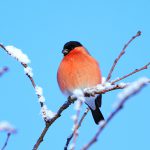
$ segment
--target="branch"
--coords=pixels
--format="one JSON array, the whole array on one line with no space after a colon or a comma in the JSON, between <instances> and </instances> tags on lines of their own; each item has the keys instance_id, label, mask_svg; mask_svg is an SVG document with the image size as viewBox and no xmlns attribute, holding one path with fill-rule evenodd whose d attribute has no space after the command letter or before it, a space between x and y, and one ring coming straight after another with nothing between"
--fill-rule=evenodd
<instances>
[{"instance_id":1,"label":"branch","mask_svg":"<svg viewBox=\"0 0 150 150\"><path fill-rule=\"evenodd\" d=\"M77 98L72 98L71 100L71 97L68 97L68 101L65 102L59 109L57 113L52 119L47 122L46 121L46 125L44 129L38 139L36 143L33 148L33 150L37 150L39 146L43 140L43 139L49 128L61 115L61 113L71 105L76 99Z\"/></svg>"},{"instance_id":2,"label":"branch","mask_svg":"<svg viewBox=\"0 0 150 150\"><path fill-rule=\"evenodd\" d=\"M37 149L43 140L43 139L49 128L61 115L62 112L66 109L75 101L76 101L76 97L69 97L68 100L69 101L67 101L61 106L57 112L57 113L52 119L47 122L46 121L46 125L44 129L38 139L36 143L33 148L33 150L37 150ZM127 86L126 84L122 85L116 84L118 85L112 85L112 86L108 88L107 86L106 89L101 90L95 89L97 88L88 89L89 91L87 91L84 93L85 95L89 94L87 95L92 94L90 92L90 90L96 94L103 94L110 91L118 89L122 89L126 87ZM88 92L90 93L86 93Z\"/></svg>"},{"instance_id":3,"label":"branch","mask_svg":"<svg viewBox=\"0 0 150 150\"><path fill-rule=\"evenodd\" d=\"M15 57L8 51L4 45L0 44L0 46L6 53L7 51L7 55L8 54L16 59L18 60L16 61L19 61L24 68L27 68L28 67L27 63L25 63L19 60L19 57L18 59L15 55ZM32 76L28 74L26 74L29 79L30 80L33 87L35 90L36 85ZM39 95L37 95L38 97L39 99ZM42 106L42 103L41 104Z\"/></svg>"},{"instance_id":4,"label":"branch","mask_svg":"<svg viewBox=\"0 0 150 150\"><path fill-rule=\"evenodd\" d=\"M23 67L25 72L31 83L33 87L36 92L37 97L38 97L41 108L42 116L46 124L47 120L49 120L50 116L49 114L51 114L47 111L49 111L46 106L45 103L45 99L42 92L42 88L38 86L36 86L36 84L33 78L32 67L31 69L28 65L29 62L30 64L30 61L27 55L26 55L19 49L13 46L7 46L5 47L4 45L0 44L0 47L12 57L16 59Z\"/></svg>"},{"instance_id":5,"label":"branch","mask_svg":"<svg viewBox=\"0 0 150 150\"><path fill-rule=\"evenodd\" d=\"M150 81L150 79L146 78L142 78L137 81L131 84L131 85L124 89L125 90L121 93L120 94L120 100L121 100L116 108L109 116L106 121L102 122L100 122L100 127L96 134L95 135L82 149L82 150L86 150L94 144L98 139L98 138L103 130L108 124L116 115L120 110L122 110L123 107L127 100L131 97L135 95L143 89Z\"/></svg>"},{"instance_id":6,"label":"branch","mask_svg":"<svg viewBox=\"0 0 150 150\"><path fill-rule=\"evenodd\" d=\"M132 72L128 74L123 76L123 77L117 79L111 82L111 84L113 84L126 78L132 75L145 69L149 69L148 68L150 64L150 62L148 63L144 66L138 69L136 69Z\"/></svg>"},{"instance_id":7,"label":"branch","mask_svg":"<svg viewBox=\"0 0 150 150\"><path fill-rule=\"evenodd\" d=\"M10 123L6 121L2 121L1 123L0 121L0 131L5 131L7 133L7 137L3 146L1 149L2 150L4 150L8 144L9 139L11 134L13 134L17 133L17 131Z\"/></svg>"},{"instance_id":8,"label":"branch","mask_svg":"<svg viewBox=\"0 0 150 150\"><path fill-rule=\"evenodd\" d=\"M109 81L111 77L112 73L113 72L115 67L119 60L125 53L125 51L129 44L135 39L141 35L141 31L138 31L135 36L132 37L124 46L122 50L118 56L115 60L111 68L107 78L106 81Z\"/></svg>"},{"instance_id":9,"label":"branch","mask_svg":"<svg viewBox=\"0 0 150 150\"><path fill-rule=\"evenodd\" d=\"M76 99L76 97L69 97L67 101L59 108L57 112L54 116L49 118L48 120L43 117L45 121L45 127L42 132L33 148L33 150L37 150L48 130L51 125L61 116L62 112L70 106ZM41 93L36 91L39 91L35 88L37 87L33 79L31 69L28 65L28 64L21 60L16 56L12 55L11 54L1 43L0 46L3 50L4 50L10 55L19 61L26 71L25 71L32 84L32 85L34 88L38 97L40 103L41 109L45 106L42 94L38 94ZM110 82L110 85L108 87L106 86L102 88L97 88L97 86L95 87L86 89L84 92L85 97L90 95L91 96L95 95L96 94L104 94L104 93L118 89L122 89L128 86L128 84L123 84L125 85L120 84L112 85ZM141 32L138 32L137 35L134 36L124 47L121 53L115 61L113 66L111 70L112 70L109 74L109 79L107 77L107 81L111 78L111 75L117 63L120 58L125 52L125 50L129 44L133 40L137 37L140 36ZM85 113L85 116L83 115L83 119L81 117L81 122L79 122L79 125L78 129L80 127L82 122L86 115ZM114 81L116 82L121 80L125 78L126 77L122 77L120 80ZM47 112L47 111L43 112L42 112L44 117L44 113ZM126 75L127 78L130 75ZM28 59L26 62L29 61ZM147 67L149 64L148 62ZM138 72L137 70L135 73ZM144 69L139 70L140 71ZM44 110L47 108L43 109ZM40 100L41 99L43 100Z\"/></svg>"},{"instance_id":10,"label":"branch","mask_svg":"<svg viewBox=\"0 0 150 150\"><path fill-rule=\"evenodd\" d=\"M74 123L73 128L74 132L73 136L74 134L74 137L73 142L71 148L69 149L74 150L75 148L76 142L78 135L78 120L80 115L81 107L83 103L82 101L78 99L78 101L76 103L77 106L75 106L76 108L76 114L74 119L73 117Z\"/></svg>"},{"instance_id":11,"label":"branch","mask_svg":"<svg viewBox=\"0 0 150 150\"><path fill-rule=\"evenodd\" d=\"M89 108L86 108L86 110L82 116L77 126L76 125L76 130L79 129L79 128L81 125L84 119L89 111ZM64 150L67 150L68 148L68 146L70 142L73 137L74 133L75 135L75 129L72 134L67 138L66 144L64 148Z\"/></svg>"},{"instance_id":12,"label":"branch","mask_svg":"<svg viewBox=\"0 0 150 150\"><path fill-rule=\"evenodd\" d=\"M8 144L9 139L11 135L11 133L7 133L7 137L5 142L2 148L0 149L3 150L4 150Z\"/></svg>"}]
</instances>

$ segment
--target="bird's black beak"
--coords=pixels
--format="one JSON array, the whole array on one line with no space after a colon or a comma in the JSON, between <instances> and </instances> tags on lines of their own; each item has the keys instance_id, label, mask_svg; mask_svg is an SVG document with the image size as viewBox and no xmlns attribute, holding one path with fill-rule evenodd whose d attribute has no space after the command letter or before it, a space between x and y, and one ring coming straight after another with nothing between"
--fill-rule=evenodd
<instances>
[{"instance_id":1,"label":"bird's black beak","mask_svg":"<svg viewBox=\"0 0 150 150\"><path fill-rule=\"evenodd\" d=\"M69 52L69 50L67 49L63 49L62 52L64 55L65 57Z\"/></svg>"}]
</instances>

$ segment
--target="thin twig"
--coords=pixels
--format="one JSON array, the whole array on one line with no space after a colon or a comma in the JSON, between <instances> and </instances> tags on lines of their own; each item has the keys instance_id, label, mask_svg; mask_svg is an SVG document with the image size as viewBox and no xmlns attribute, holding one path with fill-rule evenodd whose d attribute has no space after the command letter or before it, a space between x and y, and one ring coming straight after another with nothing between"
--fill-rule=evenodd
<instances>
[{"instance_id":1,"label":"thin twig","mask_svg":"<svg viewBox=\"0 0 150 150\"><path fill-rule=\"evenodd\" d=\"M65 102L59 109L56 115L48 122L46 122L46 125L44 129L38 139L36 143L33 148L33 150L37 150L37 149L43 140L43 139L49 128L61 115L61 113L71 105L76 99L77 98L73 98L69 97L68 99L69 100ZM114 85L110 88L106 89L102 91L95 91L95 94L103 94L110 91L118 89L122 89L126 87L126 85L122 86L120 86L117 84L118 85Z\"/></svg>"},{"instance_id":2,"label":"thin twig","mask_svg":"<svg viewBox=\"0 0 150 150\"><path fill-rule=\"evenodd\" d=\"M7 137L5 142L2 148L0 149L3 150L4 150L8 144L9 139L11 135L11 133L7 133Z\"/></svg>"},{"instance_id":3,"label":"thin twig","mask_svg":"<svg viewBox=\"0 0 150 150\"><path fill-rule=\"evenodd\" d=\"M89 111L89 108L86 108L86 110L82 116L76 128L77 128L78 130L81 125L84 119ZM64 150L67 150L68 148L68 146L70 142L73 137L74 133L75 135L75 129L73 132L67 139L66 146L65 144Z\"/></svg>"},{"instance_id":4,"label":"thin twig","mask_svg":"<svg viewBox=\"0 0 150 150\"><path fill-rule=\"evenodd\" d=\"M138 69L136 69L132 72L122 77L111 82L112 85L119 81L120 81L132 75L145 69L147 69L150 64L150 62L148 63L142 67ZM74 131L67 139L67 140L64 150L67 150L69 144L74 134ZM81 120L85 119L84 118L84 115L86 115L87 114L89 110L89 108L87 108L88 111L86 112L85 110L85 112L83 115L80 121L81 121L81 123L78 124L80 124L83 122ZM120 89L122 88L118 85L115 85L115 87L113 87L115 91L115 89ZM107 92L109 91L103 91L103 93ZM93 94L100 94L97 92L95 93ZM79 125L77 129L80 127ZM111 88L110 90L112 90Z\"/></svg>"},{"instance_id":5,"label":"thin twig","mask_svg":"<svg viewBox=\"0 0 150 150\"><path fill-rule=\"evenodd\" d=\"M148 67L150 64L150 62L148 63L142 67L138 69L136 69L132 72L126 75L124 75L124 76L117 79L111 82L111 84L115 84L115 83L124 79L132 75L145 69L148 69Z\"/></svg>"},{"instance_id":6,"label":"thin twig","mask_svg":"<svg viewBox=\"0 0 150 150\"><path fill-rule=\"evenodd\" d=\"M45 121L46 126L45 127L42 132L33 148L33 150L37 150L39 146L43 140L43 139L45 136L50 126L60 117L62 112L70 106L76 99L77 98L69 98L68 101L63 104L59 109L56 114L51 120L47 121ZM95 90L94 94L103 94L110 91L118 89L122 89L126 87L127 85L122 86L118 86L120 85L118 84L111 86L111 88L106 89L99 91ZM124 51L131 41L141 34L141 32L138 32L137 35L132 38L124 47ZM34 87L35 89L36 85L32 77L27 74L27 75L31 82L33 87ZM83 120L86 115L87 114L86 112L85 116L83 114L83 116L80 121L82 122L80 122L79 123L79 127L80 127ZM6 51L8 53L5 47L1 44L0 43L0 47ZM109 80L114 69L116 64L114 64L114 66L109 76ZM24 68L28 67L28 65L26 64L21 63ZM122 55L117 58L119 59L116 59L116 63L118 61L123 54L120 54ZM40 103L41 107L43 106L43 103ZM39 97L41 95L37 95L39 99ZM85 93L85 95L87 94L89 93Z\"/></svg>"},{"instance_id":7,"label":"thin twig","mask_svg":"<svg viewBox=\"0 0 150 150\"><path fill-rule=\"evenodd\" d=\"M115 60L111 68L107 78L106 81L109 81L111 77L113 71L120 58L124 55L126 49L131 42L139 36L141 35L141 31L138 31L135 36L132 37L124 46L122 50L118 56Z\"/></svg>"},{"instance_id":8,"label":"thin twig","mask_svg":"<svg viewBox=\"0 0 150 150\"><path fill-rule=\"evenodd\" d=\"M29 76L31 75L26 74L29 79L30 80L33 87L35 90L36 85L34 80L33 77ZM4 45L0 44L0 47L6 52L10 55ZM28 67L28 65L20 62L23 67L26 68ZM40 103L41 108L44 104L45 103L40 102ZM41 96L37 94L38 98Z\"/></svg>"},{"instance_id":9,"label":"thin twig","mask_svg":"<svg viewBox=\"0 0 150 150\"><path fill-rule=\"evenodd\" d=\"M140 87L136 89L135 87L135 89L132 93L128 95L123 99L122 99L116 108L109 116L106 121L103 121L105 122L101 124L100 127L94 137L80 150L86 150L90 148L88 147L91 147L98 139L98 138L103 130L108 124L116 115L123 107L125 103L128 99L136 94L142 90L144 86L145 87L147 84L148 82L149 84L149 80L147 83L140 84L142 85Z\"/></svg>"},{"instance_id":10,"label":"thin twig","mask_svg":"<svg viewBox=\"0 0 150 150\"><path fill-rule=\"evenodd\" d=\"M72 100L69 96L68 101L65 102L59 109L57 113L52 119L47 122L46 121L46 125L44 129L38 139L36 143L33 148L33 150L37 150L39 146L43 140L43 139L49 128L53 123L54 122L56 122L54 121L60 117L62 112L70 106L76 99L77 98L72 98Z\"/></svg>"},{"instance_id":11,"label":"thin twig","mask_svg":"<svg viewBox=\"0 0 150 150\"><path fill-rule=\"evenodd\" d=\"M78 135L78 120L80 115L81 107L83 103L82 101L79 101L79 106L77 107L79 107L76 113L76 118L74 122L74 128L75 126L74 132L73 144L72 142L73 145L72 150L76 149L75 148L76 142Z\"/></svg>"}]
</instances>

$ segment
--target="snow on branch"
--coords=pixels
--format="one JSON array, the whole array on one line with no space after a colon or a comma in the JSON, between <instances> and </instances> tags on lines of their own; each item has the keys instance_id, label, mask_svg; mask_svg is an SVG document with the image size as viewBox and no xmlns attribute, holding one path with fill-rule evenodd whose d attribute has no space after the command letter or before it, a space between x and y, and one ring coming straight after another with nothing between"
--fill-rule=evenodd
<instances>
[{"instance_id":1,"label":"snow on branch","mask_svg":"<svg viewBox=\"0 0 150 150\"><path fill-rule=\"evenodd\" d=\"M143 77L138 80L134 82L128 86L124 89L123 90L123 91L118 94L118 98L122 101L122 100L126 99L131 96L135 93L139 91L143 86L149 83L150 83L150 79L146 77Z\"/></svg>"},{"instance_id":2,"label":"snow on branch","mask_svg":"<svg viewBox=\"0 0 150 150\"><path fill-rule=\"evenodd\" d=\"M12 134L16 133L16 130L9 122L5 121L1 121L0 124L0 132L3 131L7 132L8 133L12 133Z\"/></svg>"},{"instance_id":3,"label":"snow on branch","mask_svg":"<svg viewBox=\"0 0 150 150\"><path fill-rule=\"evenodd\" d=\"M71 140L75 134L76 130L79 130L77 129L81 126L82 122L86 116L89 111L89 108L86 108L86 109L79 122L76 127L77 128L74 128L73 132L69 135L71 136L68 136L64 149L65 150L69 149L68 148L68 144L69 145ZM76 114L75 116L72 116L73 121L74 120L77 119L77 118ZM70 146L70 148L74 148L74 144Z\"/></svg>"},{"instance_id":4,"label":"snow on branch","mask_svg":"<svg viewBox=\"0 0 150 150\"><path fill-rule=\"evenodd\" d=\"M4 131L5 132L7 133L7 137L3 146L1 149L2 150L4 150L8 144L9 139L11 135L11 134L15 134L17 131L9 122L5 121L1 121L0 124L0 132Z\"/></svg>"},{"instance_id":5,"label":"snow on branch","mask_svg":"<svg viewBox=\"0 0 150 150\"><path fill-rule=\"evenodd\" d=\"M118 96L120 100L114 111L112 111L112 112L105 121L99 123L100 126L94 137L82 148L82 150L86 150L90 148L98 139L98 138L103 130L108 124L115 116L123 107L123 106L128 99L136 94L141 91L144 87L150 83L150 79L145 77L143 77L136 81L130 84L130 85L123 89L123 90Z\"/></svg>"},{"instance_id":6,"label":"snow on branch","mask_svg":"<svg viewBox=\"0 0 150 150\"><path fill-rule=\"evenodd\" d=\"M45 97L43 95L43 91L41 87L38 86L37 87L33 78L33 75L32 68L27 65L31 62L27 55L22 52L21 49L19 49L13 46L5 46L1 44L0 43L0 47L4 50L11 56L21 63L21 64L24 68L24 71L27 76L30 80L34 89L35 89L35 91L38 97L41 108L41 112L42 116L45 121L46 122L50 120L50 119L54 117L55 113L54 113L50 110L48 108L45 103Z\"/></svg>"},{"instance_id":7,"label":"snow on branch","mask_svg":"<svg viewBox=\"0 0 150 150\"><path fill-rule=\"evenodd\" d=\"M12 56L12 57L16 59L20 62L25 64L29 64L31 62L27 55L22 52L21 49L19 49L13 46L5 46L5 48L8 54Z\"/></svg>"},{"instance_id":8,"label":"snow on branch","mask_svg":"<svg viewBox=\"0 0 150 150\"><path fill-rule=\"evenodd\" d=\"M113 81L110 81L112 73L114 70L118 62L125 52L126 49L132 41L142 34L139 30L135 36L134 36L127 42L118 56L115 60L112 66L108 75L107 79L104 79L102 84L96 86L91 88L88 88L84 89L83 94L77 92L77 93L76 97L75 95L68 97L68 99L58 110L56 114L49 110L46 105L45 102L45 97L43 96L43 92L42 88L36 85L33 79L33 75L32 68L28 67L28 63L30 63L30 59L19 49L16 48L12 46L8 46L4 47L1 43L0 47L4 50L10 55L19 61L24 68L24 70L26 74L30 80L35 90L36 94L38 97L41 108L41 112L46 124L46 125L35 144L33 148L33 150L37 150L39 146L43 140L50 126L61 116L62 112L66 109L79 98L83 100L81 100L83 103L85 97L93 96L97 94L103 94L113 90L122 89L132 86L130 83L120 83L116 84L116 82L120 81L136 73L145 69L147 69L150 64L150 61L148 64L141 68L137 69L130 73L124 76ZM107 122L101 122L100 124L100 128L98 132L94 138L94 141L93 139L83 148L90 147L95 141L103 129L114 116L122 107L122 106L129 97L130 93L132 95L130 96L134 95L134 91L136 93L141 90L142 87L146 85L145 83L146 79L143 81L139 80L141 81L138 82L139 88L134 88L133 92L131 92L131 93L123 91L124 93L122 97L121 101L115 110L111 114L106 121ZM67 142L65 148L67 148L69 144L69 143L76 131L80 126L89 110L88 108L87 110L83 115L80 120L70 137L67 140ZM77 119L77 113L73 118L75 119L73 120ZM79 105L77 106L78 110L76 111L79 111Z\"/></svg>"}]
</instances>

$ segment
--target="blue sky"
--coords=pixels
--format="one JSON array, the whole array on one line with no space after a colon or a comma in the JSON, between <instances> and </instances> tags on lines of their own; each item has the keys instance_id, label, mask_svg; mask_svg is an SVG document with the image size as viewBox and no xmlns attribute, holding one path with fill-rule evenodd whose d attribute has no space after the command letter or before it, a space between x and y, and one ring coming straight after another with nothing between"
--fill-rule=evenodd
<instances>
[{"instance_id":1,"label":"blue sky","mask_svg":"<svg viewBox=\"0 0 150 150\"><path fill-rule=\"evenodd\" d=\"M15 0L11 1L7 0L1 0L0 11L0 43L7 45L13 45L19 48L28 55L32 62L30 65L33 69L34 74L34 78L37 84L43 87L48 107L56 112L66 99L61 93L57 84L56 77L57 70L62 57L61 51L65 42L72 40L80 41L99 62L103 76L107 76L109 70L114 59L118 54L128 39L135 34L138 30L142 30L142 36L135 40L128 48L126 54L122 57L113 74L112 79L124 75L145 64L150 61L150 47L149 43L150 31L149 29L150 25L149 17L150 11L149 7L150 3L148 0L131 0L121 1L117 0L111 1L96 0L90 1L89 0L75 1L66 0L60 1L56 0L52 1L45 0L41 1L29 0L23 1ZM13 124L18 129L18 133L11 137L7 149L19 150L20 149L25 150L32 149L45 124L40 115L40 109L37 98L29 80L24 74L22 66L15 60L9 56L2 50L0 50L0 67L5 66L9 66L9 72L0 78L0 89L1 93L0 104L0 120L6 120ZM150 104L148 97L150 97L150 87L146 87L138 95L131 98L126 104L124 108L113 120L104 131L96 144L90 150L105 149L119 150L134 149L138 150L150 148L149 144L150 134L149 126L150 126L149 116L150 110L149 108ZM66 139L71 132L73 122L70 118L75 112L72 106L62 114L62 116L52 125L39 149L39 150L52 149L60 150L63 149ZM98 127L94 123L89 112L80 129L80 134L77 143L77 149L80 149L96 132ZM112 105L116 100L118 91L114 91L103 95L103 102L102 111L106 118L112 110ZM130 82L144 76L150 77L150 70L145 70L123 81ZM0 133L0 145L4 143L5 133ZM84 105L83 112L85 107Z\"/></svg>"}]
</instances>

